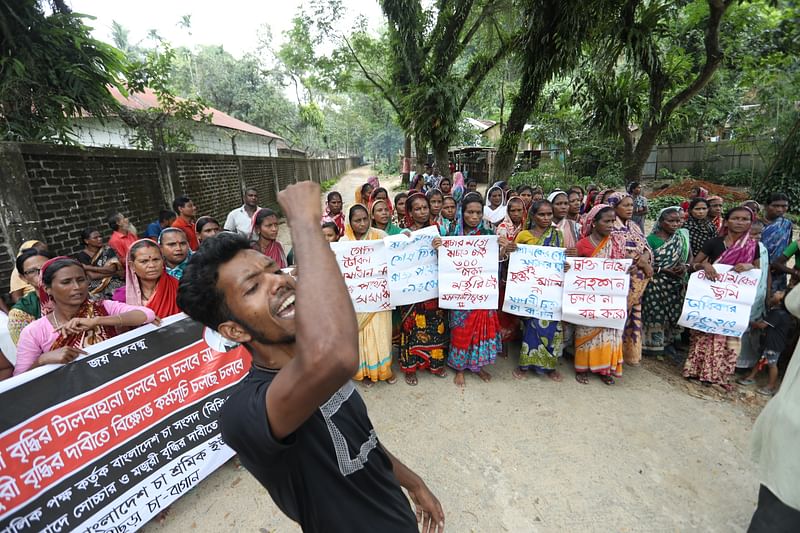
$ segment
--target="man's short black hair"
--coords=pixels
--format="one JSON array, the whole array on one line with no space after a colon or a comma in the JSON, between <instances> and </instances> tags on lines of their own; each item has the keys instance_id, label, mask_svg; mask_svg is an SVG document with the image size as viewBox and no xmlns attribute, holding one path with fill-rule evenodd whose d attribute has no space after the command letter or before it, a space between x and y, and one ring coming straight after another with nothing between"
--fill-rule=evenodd
<instances>
[{"instance_id":1,"label":"man's short black hair","mask_svg":"<svg viewBox=\"0 0 800 533\"><path fill-rule=\"evenodd\" d=\"M161 223L166 222L173 219L177 217L176 213L174 211L168 210L161 210L159 213L158 218L158 222Z\"/></svg>"},{"instance_id":2,"label":"man's short black hair","mask_svg":"<svg viewBox=\"0 0 800 533\"><path fill-rule=\"evenodd\" d=\"M192 200L187 196L183 195L175 198L172 204L173 210L176 213L180 213L179 209L183 207Z\"/></svg>"},{"instance_id":3,"label":"man's short black hair","mask_svg":"<svg viewBox=\"0 0 800 533\"><path fill-rule=\"evenodd\" d=\"M784 193L776 192L769 195L767 205L777 202L786 201L784 202L789 202L789 196Z\"/></svg>"},{"instance_id":4,"label":"man's short black hair","mask_svg":"<svg viewBox=\"0 0 800 533\"><path fill-rule=\"evenodd\" d=\"M224 294L217 288L218 276L218 271L221 266L231 260L240 251L250 249L249 239L234 232L224 232L219 234L215 238L204 240L199 249L191 258L179 283L177 302L180 309L192 318L206 326L216 330L221 323L233 318L225 300Z\"/></svg>"}]
</instances>

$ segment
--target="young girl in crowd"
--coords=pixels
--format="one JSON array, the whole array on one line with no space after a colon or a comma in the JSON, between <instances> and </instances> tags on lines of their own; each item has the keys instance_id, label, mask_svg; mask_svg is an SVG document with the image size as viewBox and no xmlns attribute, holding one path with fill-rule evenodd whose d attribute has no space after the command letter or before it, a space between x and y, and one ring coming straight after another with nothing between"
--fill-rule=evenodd
<instances>
[{"instance_id":1,"label":"young girl in crowd","mask_svg":"<svg viewBox=\"0 0 800 533\"><path fill-rule=\"evenodd\" d=\"M277 239L278 235L279 222L277 214L272 210L268 208L261 208L254 216L252 232L259 238L251 245L251 248L271 258L275 261L279 268L287 268L287 258L282 245Z\"/></svg>"},{"instance_id":2,"label":"young girl in crowd","mask_svg":"<svg viewBox=\"0 0 800 533\"><path fill-rule=\"evenodd\" d=\"M443 193L438 189L432 189L426 194L430 207L431 223L439 225L441 222L440 216L443 202Z\"/></svg>"},{"instance_id":3,"label":"young girl in crowd","mask_svg":"<svg viewBox=\"0 0 800 533\"><path fill-rule=\"evenodd\" d=\"M462 388L465 384L464 373L467 369L477 374L484 381L489 381L491 376L484 367L494 363L502 347L497 311L483 309L479 310L450 310L450 345L447 364L457 372L453 383ZM462 216L457 226L456 236L493 235L493 231L484 228L482 223L483 207L479 196L468 194L462 202ZM434 248L439 248L442 240L438 238L433 241Z\"/></svg>"},{"instance_id":4,"label":"young girl in crowd","mask_svg":"<svg viewBox=\"0 0 800 533\"><path fill-rule=\"evenodd\" d=\"M736 272L743 272L759 267L760 261L756 254L757 244L750 236L750 227L752 223L752 211L743 207L735 207L724 216L725 227L721 235L708 240L692 264L693 270L704 270L707 278L713 281L718 277L714 264L731 265ZM711 334L691 329L689 353L683 369L683 376L690 379L698 379L705 384L717 384L727 391L731 391L733 387L727 380L733 374L740 347L740 338Z\"/></svg>"},{"instance_id":5,"label":"young girl in crowd","mask_svg":"<svg viewBox=\"0 0 800 533\"><path fill-rule=\"evenodd\" d=\"M332 191L327 194L326 201L326 207L320 222L325 223L329 222L334 223L337 228L339 236L343 235L345 230L345 223L343 211L343 202L341 194L336 191Z\"/></svg>"},{"instance_id":6,"label":"young girl in crowd","mask_svg":"<svg viewBox=\"0 0 800 533\"><path fill-rule=\"evenodd\" d=\"M439 182L439 189L444 197L452 194L452 185L449 177L443 177Z\"/></svg>"},{"instance_id":7,"label":"young girl in crowd","mask_svg":"<svg viewBox=\"0 0 800 533\"><path fill-rule=\"evenodd\" d=\"M372 192L369 199L369 205L367 205L368 209L371 209L373 203L378 200L382 200L386 205L390 214L390 216L393 211L393 207L389 199L387 190L383 187L379 187Z\"/></svg>"},{"instance_id":8,"label":"young girl in crowd","mask_svg":"<svg viewBox=\"0 0 800 533\"><path fill-rule=\"evenodd\" d=\"M338 242L339 238L338 228L336 224L332 222L326 222L321 225L321 230L327 242Z\"/></svg>"},{"instance_id":9,"label":"young girl in crowd","mask_svg":"<svg viewBox=\"0 0 800 533\"><path fill-rule=\"evenodd\" d=\"M449 235L454 229L457 222L457 203L452 196L445 196L442 203L442 207L439 225L441 235L444 236Z\"/></svg>"},{"instance_id":10,"label":"young girl in crowd","mask_svg":"<svg viewBox=\"0 0 800 533\"><path fill-rule=\"evenodd\" d=\"M206 239L215 236L221 231L221 227L215 219L209 216L202 216L195 222L195 230L198 238L198 242L201 243Z\"/></svg>"},{"instance_id":11,"label":"young girl in crowd","mask_svg":"<svg viewBox=\"0 0 800 533\"><path fill-rule=\"evenodd\" d=\"M576 245L580 237L578 224L568 216L570 206L567 193L562 191L555 191L549 195L548 200L551 203L553 212L553 223L561 232L567 256L574 256L576 253Z\"/></svg>"},{"instance_id":12,"label":"young girl in crowd","mask_svg":"<svg viewBox=\"0 0 800 533\"><path fill-rule=\"evenodd\" d=\"M606 385L614 385L614 377L621 377L623 368L622 331L608 328L575 325L575 361L576 379L579 383L588 384L589 372L598 374ZM616 216L612 207L604 204L600 204L593 207L587 214L582 239L577 242L577 256L616 259L625 259L627 256L623 242L612 234Z\"/></svg>"},{"instance_id":13,"label":"young girl in crowd","mask_svg":"<svg viewBox=\"0 0 800 533\"><path fill-rule=\"evenodd\" d=\"M414 386L418 383L417 372L427 369L434 375L442 378L446 376L445 361L447 356L448 342L447 313L438 307L438 298L398 307L400 318L399 363L407 384ZM425 195L420 192L414 192L406 199L406 228L413 232L431 225L429 204Z\"/></svg>"},{"instance_id":14,"label":"young girl in crowd","mask_svg":"<svg viewBox=\"0 0 800 533\"><path fill-rule=\"evenodd\" d=\"M359 367L354 377L356 381L363 381L367 387L371 387L375 382L382 381L392 384L396 382L391 369L392 358L391 349L392 323L391 310L371 313L356 313L359 327ZM348 213L348 223L341 241L380 240L386 237L386 232L370 227L370 217L365 206L358 204L351 207ZM375 204L386 208L384 200L376 200Z\"/></svg>"},{"instance_id":15,"label":"young girl in crowd","mask_svg":"<svg viewBox=\"0 0 800 533\"><path fill-rule=\"evenodd\" d=\"M559 321L533 318L523 319L524 329L518 367L513 372L514 377L521 379L525 378L529 370L545 375L554 381L560 382L563 378L556 368L557 362L562 353L562 329ZM527 230L519 233L515 239L515 244L560 247L564 247L564 237L560 230L552 224L553 212L552 204L545 200L533 201L530 211Z\"/></svg>"},{"instance_id":16,"label":"young girl in crowd","mask_svg":"<svg viewBox=\"0 0 800 533\"><path fill-rule=\"evenodd\" d=\"M526 215L530 210L530 208L533 202L533 188L529 185L524 184L517 187L516 191L518 195L522 200L524 205L523 205Z\"/></svg>"}]
</instances>

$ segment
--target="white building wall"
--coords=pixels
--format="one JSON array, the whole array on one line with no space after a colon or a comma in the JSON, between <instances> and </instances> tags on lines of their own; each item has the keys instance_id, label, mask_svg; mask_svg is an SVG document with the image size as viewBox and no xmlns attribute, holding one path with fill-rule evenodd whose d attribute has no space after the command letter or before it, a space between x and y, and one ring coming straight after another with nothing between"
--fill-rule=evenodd
<instances>
[{"instance_id":1,"label":"white building wall","mask_svg":"<svg viewBox=\"0 0 800 533\"><path fill-rule=\"evenodd\" d=\"M219 127L211 125L204 125L198 124L193 133L192 143L196 148L196 153L233 154L233 139L236 145L236 155L257 156L278 156L277 139ZM123 148L130 149L136 148L131 141L130 136L131 129L121 120L116 118L109 118L103 123L98 119L89 117L81 119L73 125L77 143L86 146Z\"/></svg>"}]
</instances>

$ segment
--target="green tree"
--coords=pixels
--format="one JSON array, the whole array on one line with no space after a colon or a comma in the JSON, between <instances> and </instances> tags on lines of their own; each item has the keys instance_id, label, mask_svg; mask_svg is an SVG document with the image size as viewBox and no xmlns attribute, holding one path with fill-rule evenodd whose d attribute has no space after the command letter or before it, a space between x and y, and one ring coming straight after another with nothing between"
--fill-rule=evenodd
<instances>
[{"instance_id":1,"label":"green tree","mask_svg":"<svg viewBox=\"0 0 800 533\"><path fill-rule=\"evenodd\" d=\"M0 121L3 140L71 143L74 139L73 118L85 112L101 119L117 111L117 103L108 91L109 85L122 88L119 80L125 67L123 55L113 47L91 37L91 28L84 23L85 16L73 13L60 1L51 2L52 13L47 15L40 0L20 0L15 2L0 2Z\"/></svg>"}]
</instances>

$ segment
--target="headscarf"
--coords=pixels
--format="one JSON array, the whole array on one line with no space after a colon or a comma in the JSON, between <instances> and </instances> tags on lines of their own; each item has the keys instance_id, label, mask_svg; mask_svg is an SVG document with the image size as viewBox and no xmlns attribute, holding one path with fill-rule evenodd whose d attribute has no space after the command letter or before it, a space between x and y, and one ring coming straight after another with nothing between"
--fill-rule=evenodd
<instances>
[{"instance_id":1,"label":"headscarf","mask_svg":"<svg viewBox=\"0 0 800 533\"><path fill-rule=\"evenodd\" d=\"M338 233L340 237L344 234L345 228L345 217L343 212L341 211L335 215L332 215L327 201L326 203L325 211L322 216L321 223L331 222L335 224L338 229Z\"/></svg>"},{"instance_id":2,"label":"headscarf","mask_svg":"<svg viewBox=\"0 0 800 533\"><path fill-rule=\"evenodd\" d=\"M411 216L412 208L411 210L413 200L417 198L421 198L425 200L429 207L429 202L425 194L420 191L414 190L409 191L408 197L406 199L406 211L404 219L405 225L406 228L410 229L414 226L414 221L412 215ZM424 225L426 226L431 225L429 221Z\"/></svg>"},{"instance_id":3,"label":"headscarf","mask_svg":"<svg viewBox=\"0 0 800 533\"><path fill-rule=\"evenodd\" d=\"M578 224L568 216L565 216L554 225L562 232L564 243L565 248L573 248L577 245L577 241L580 235L579 234ZM551 206L556 198L561 195L569 196L566 191L556 190L546 197Z\"/></svg>"},{"instance_id":4,"label":"headscarf","mask_svg":"<svg viewBox=\"0 0 800 533\"><path fill-rule=\"evenodd\" d=\"M628 193L624 192L611 192L613 193L605 197L605 203L612 207L616 208L619 203L626 198L632 196Z\"/></svg>"},{"instance_id":5,"label":"headscarf","mask_svg":"<svg viewBox=\"0 0 800 533\"><path fill-rule=\"evenodd\" d=\"M706 198L708 196L708 192L709 192L706 188L700 187L698 187L698 197L702 198ZM720 197L715 197L718 198Z\"/></svg>"},{"instance_id":6,"label":"headscarf","mask_svg":"<svg viewBox=\"0 0 800 533\"><path fill-rule=\"evenodd\" d=\"M42 244L42 242L38 240L29 240L24 242L20 245L19 250L16 256L17 257L18 257L25 251L32 248L36 245L38 244Z\"/></svg>"},{"instance_id":7,"label":"headscarf","mask_svg":"<svg viewBox=\"0 0 800 533\"><path fill-rule=\"evenodd\" d=\"M46 290L44 282L44 274L47 268L56 261L61 260L70 260L71 258L64 256L58 256L45 262L40 269L39 278L39 285L37 291L40 304L41 316L44 316L53 311L54 304Z\"/></svg>"},{"instance_id":8,"label":"headscarf","mask_svg":"<svg viewBox=\"0 0 800 533\"><path fill-rule=\"evenodd\" d=\"M367 207L362 204L356 204L351 206L348 212L348 222L345 229L345 233L344 237L348 240L354 241L359 240L377 240L382 238L381 231L371 227L371 214ZM367 214L367 220L368 226L367 230L362 238L358 239L355 235L354 231L350 222L354 209L363 209ZM384 200L378 200L379 203Z\"/></svg>"},{"instance_id":9,"label":"headscarf","mask_svg":"<svg viewBox=\"0 0 800 533\"><path fill-rule=\"evenodd\" d=\"M374 189L380 188L380 184L379 179L377 176L370 176L367 181L367 183L371 185Z\"/></svg>"},{"instance_id":10,"label":"headscarf","mask_svg":"<svg viewBox=\"0 0 800 533\"><path fill-rule=\"evenodd\" d=\"M656 221L651 231L651 234L654 234L662 229L661 224L665 215L666 215L668 211L674 211L680 215L682 208L679 206L669 206L660 210L656 219Z\"/></svg>"},{"instance_id":11,"label":"headscarf","mask_svg":"<svg viewBox=\"0 0 800 533\"><path fill-rule=\"evenodd\" d=\"M608 196L615 193L614 189L605 189L599 193L596 197L594 201L597 204L608 204Z\"/></svg>"},{"instance_id":12,"label":"headscarf","mask_svg":"<svg viewBox=\"0 0 800 533\"><path fill-rule=\"evenodd\" d=\"M387 199L383 200L389 210L390 218L394 211L393 206L391 202L388 198L388 192L385 188L377 187L372 192L368 201L368 206L370 214L372 209L373 204L377 201L376 197L378 192L382 191L387 194Z\"/></svg>"},{"instance_id":13,"label":"headscarf","mask_svg":"<svg viewBox=\"0 0 800 533\"><path fill-rule=\"evenodd\" d=\"M390 235L400 233L402 229L393 222L392 216L390 216L385 229L381 230ZM380 204L386 205L388 210L388 204L385 200L381 199L376 199L371 205L369 209L369 215L371 228L374 221L374 212L376 207ZM379 229L378 227L373 229Z\"/></svg>"},{"instance_id":14,"label":"headscarf","mask_svg":"<svg viewBox=\"0 0 800 533\"><path fill-rule=\"evenodd\" d=\"M708 206L708 201L704 198L697 197L690 202L687 211L687 219L683 227L689 231L691 252L693 257L697 255L702 249L706 241L711 238L717 236L717 229L707 216L703 219L697 219L692 214L692 210L698 203L703 202Z\"/></svg>"},{"instance_id":15,"label":"headscarf","mask_svg":"<svg viewBox=\"0 0 800 533\"><path fill-rule=\"evenodd\" d=\"M486 193L486 204L483 209L483 219L491 224L497 224L503 221L506 215L505 196L502 191L502 187L498 184L494 184ZM493 209L491 208L489 199L493 190L497 190L501 191L501 203L497 208Z\"/></svg>"},{"instance_id":16,"label":"headscarf","mask_svg":"<svg viewBox=\"0 0 800 533\"><path fill-rule=\"evenodd\" d=\"M145 306L153 310L157 317L162 318L181 312L176 303L179 281L168 274L165 269L159 278L155 290L147 304L143 304L143 297L140 282L134 268L134 262L130 256L126 262L125 304L139 306ZM140 242L153 242L149 239L141 239L131 244L131 250Z\"/></svg>"},{"instance_id":17,"label":"headscarf","mask_svg":"<svg viewBox=\"0 0 800 533\"><path fill-rule=\"evenodd\" d=\"M715 227L718 232L722 231L723 221L723 217L721 213L720 215L710 220ZM707 201L709 206L710 211L710 203L713 201L718 201L724 204L724 200L719 196L716 195L707 197Z\"/></svg>"},{"instance_id":18,"label":"headscarf","mask_svg":"<svg viewBox=\"0 0 800 533\"><path fill-rule=\"evenodd\" d=\"M526 216L524 206L524 201L518 197L514 197L509 200L507 207L512 202L519 202L523 207L523 214L521 222L517 225L514 224L507 212L503 221L496 227L496 234L499 236L504 236L511 242L513 242L517 236L526 226Z\"/></svg>"},{"instance_id":19,"label":"headscarf","mask_svg":"<svg viewBox=\"0 0 800 533\"><path fill-rule=\"evenodd\" d=\"M461 202L465 191L464 178L462 172L458 171L453 174L453 182L451 190L452 197L456 201L457 207Z\"/></svg>"},{"instance_id":20,"label":"headscarf","mask_svg":"<svg viewBox=\"0 0 800 533\"><path fill-rule=\"evenodd\" d=\"M456 210L453 221L446 219L440 211L440 223L439 221L440 233L444 236L448 236L458 223L461 219L461 213L459 204L456 201ZM443 204L446 199L452 199L455 203L455 198L451 195L446 195L443 199Z\"/></svg>"},{"instance_id":21,"label":"headscarf","mask_svg":"<svg viewBox=\"0 0 800 533\"><path fill-rule=\"evenodd\" d=\"M752 263L754 259L757 246L756 241L751 238L750 233L753 218L751 209L744 207L735 208L736 211L741 210L745 210L750 213L750 222L740 238L730 247L723 252L715 262L720 264L735 265L741 263ZM727 226L720 232L720 236L723 237L728 234L728 230ZM734 211L730 211L729 214ZM761 268L767 268L766 266Z\"/></svg>"},{"instance_id":22,"label":"headscarf","mask_svg":"<svg viewBox=\"0 0 800 533\"><path fill-rule=\"evenodd\" d=\"M604 208L612 206L605 204L597 204L590 209L586 216L586 223L582 225L581 237L583 238L588 237L591 233L594 223L594 219L598 212Z\"/></svg>"}]
</instances>

